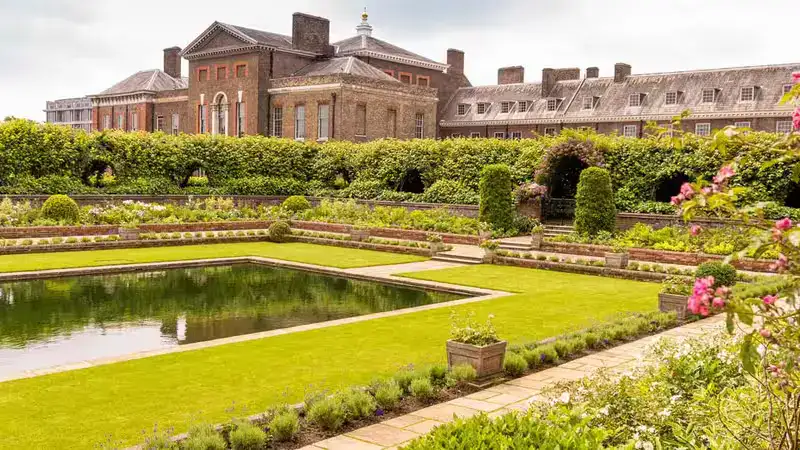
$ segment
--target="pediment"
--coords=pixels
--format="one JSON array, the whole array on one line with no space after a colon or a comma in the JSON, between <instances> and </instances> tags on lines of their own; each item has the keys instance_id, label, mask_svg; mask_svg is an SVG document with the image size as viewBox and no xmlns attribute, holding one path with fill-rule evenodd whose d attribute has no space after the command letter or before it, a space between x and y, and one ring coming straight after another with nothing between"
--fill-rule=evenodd
<instances>
[{"instance_id":1,"label":"pediment","mask_svg":"<svg viewBox=\"0 0 800 450\"><path fill-rule=\"evenodd\" d=\"M223 49L230 49L254 45L256 42L247 36L237 32L236 30L219 23L215 23L193 41L182 53L184 56L202 52Z\"/></svg>"}]
</instances>

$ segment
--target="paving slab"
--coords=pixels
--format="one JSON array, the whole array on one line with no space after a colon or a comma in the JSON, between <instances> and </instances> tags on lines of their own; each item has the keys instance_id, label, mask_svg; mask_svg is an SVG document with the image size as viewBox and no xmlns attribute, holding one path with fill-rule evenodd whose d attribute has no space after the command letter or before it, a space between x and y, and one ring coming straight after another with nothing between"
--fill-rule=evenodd
<instances>
[{"instance_id":1,"label":"paving slab","mask_svg":"<svg viewBox=\"0 0 800 450\"><path fill-rule=\"evenodd\" d=\"M325 440L315 444L314 445L320 448L330 450L380 450L384 449L384 446L366 442L343 435L340 435L335 437Z\"/></svg>"},{"instance_id":2,"label":"paving slab","mask_svg":"<svg viewBox=\"0 0 800 450\"><path fill-rule=\"evenodd\" d=\"M414 432L391 426L382 423L378 423L370 426L364 427L347 434L347 436L371 443L379 445L383 447L397 445L415 438L420 435Z\"/></svg>"},{"instance_id":3,"label":"paving slab","mask_svg":"<svg viewBox=\"0 0 800 450\"><path fill-rule=\"evenodd\" d=\"M434 428L438 426L444 423L439 421L434 420L426 419L421 422L411 426L405 428L408 430L417 433L422 434L426 434L430 432Z\"/></svg>"}]
</instances>

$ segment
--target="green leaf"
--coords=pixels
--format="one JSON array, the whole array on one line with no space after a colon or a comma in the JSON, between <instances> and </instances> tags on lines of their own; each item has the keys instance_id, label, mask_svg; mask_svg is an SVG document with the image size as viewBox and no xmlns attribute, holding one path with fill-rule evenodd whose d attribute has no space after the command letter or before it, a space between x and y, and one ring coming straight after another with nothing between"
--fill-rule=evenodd
<instances>
[{"instance_id":1,"label":"green leaf","mask_svg":"<svg viewBox=\"0 0 800 450\"><path fill-rule=\"evenodd\" d=\"M748 373L752 375L755 373L755 366L753 360L753 354L758 355L752 345L752 334L747 334L744 339L740 351L740 355L742 362L744 370Z\"/></svg>"}]
</instances>

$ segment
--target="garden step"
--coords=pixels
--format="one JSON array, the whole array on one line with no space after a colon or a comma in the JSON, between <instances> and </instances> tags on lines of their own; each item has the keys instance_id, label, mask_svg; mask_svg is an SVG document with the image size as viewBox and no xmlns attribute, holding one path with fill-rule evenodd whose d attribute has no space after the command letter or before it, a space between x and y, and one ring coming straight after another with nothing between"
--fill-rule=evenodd
<instances>
[{"instance_id":1,"label":"garden step","mask_svg":"<svg viewBox=\"0 0 800 450\"><path fill-rule=\"evenodd\" d=\"M460 255L454 255L440 254L431 258L432 260L439 261L449 262L463 264L483 264L483 259L479 257L468 256Z\"/></svg>"},{"instance_id":2,"label":"garden step","mask_svg":"<svg viewBox=\"0 0 800 450\"><path fill-rule=\"evenodd\" d=\"M506 242L500 242L499 248L501 249L517 251L527 251L533 249L531 244L512 243Z\"/></svg>"}]
</instances>

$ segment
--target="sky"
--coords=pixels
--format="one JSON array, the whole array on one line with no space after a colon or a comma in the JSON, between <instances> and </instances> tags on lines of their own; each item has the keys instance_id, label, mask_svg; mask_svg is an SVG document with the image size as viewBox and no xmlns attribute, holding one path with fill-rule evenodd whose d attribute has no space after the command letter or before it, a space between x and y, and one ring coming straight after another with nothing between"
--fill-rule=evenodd
<instances>
[{"instance_id":1,"label":"sky","mask_svg":"<svg viewBox=\"0 0 800 450\"><path fill-rule=\"evenodd\" d=\"M162 68L163 49L175 45L184 47L215 21L291 35L292 12L303 12L331 19L331 42L353 36L363 8L367 7L374 36L434 60L446 62L446 49L455 47L466 52L465 71L473 85L496 84L497 68L519 64L526 68L526 81L539 81L542 67L600 67L600 76L612 76L614 62L631 63L634 73L641 73L794 62L800 61L790 15L799 13L795 2L787 0L475 0L257 0L138 0L130 3L117 0L0 0L0 117L13 116L43 121L45 101L98 93L139 70Z\"/></svg>"}]
</instances>

